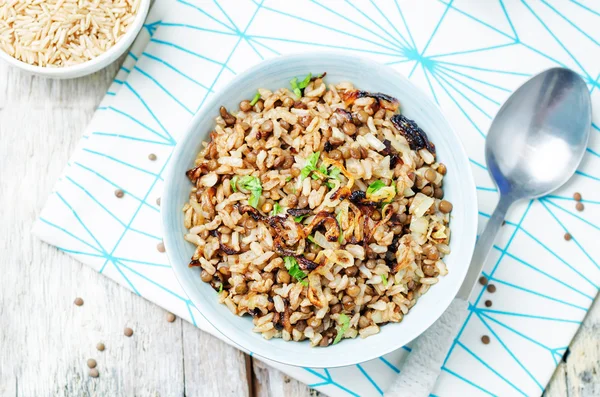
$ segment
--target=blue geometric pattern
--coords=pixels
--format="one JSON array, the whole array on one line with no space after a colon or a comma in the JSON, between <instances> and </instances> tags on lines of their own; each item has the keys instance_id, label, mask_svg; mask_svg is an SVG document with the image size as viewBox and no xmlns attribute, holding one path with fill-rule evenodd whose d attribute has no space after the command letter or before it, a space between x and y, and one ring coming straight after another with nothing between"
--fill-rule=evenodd
<instances>
[{"instance_id":1,"label":"blue geometric pattern","mask_svg":"<svg viewBox=\"0 0 600 397\"><path fill-rule=\"evenodd\" d=\"M208 97L241 71L261 61L281 54L310 50L340 50L368 57L397 69L430 94L446 113L462 140L470 158L477 185L481 231L497 200L497 191L486 170L483 151L485 134L493 117L506 97L531 75L554 66L570 67L586 80L597 112L600 100L600 2L589 0L493 0L369 1L256 1L158 0L143 31L108 92L34 228L38 236L127 287L210 332L215 333L180 288L164 256L155 249L161 238L158 198L161 194L163 173L174 145L194 113L203 105ZM596 242L600 236L600 124L595 117L588 150L575 177L562 189L543 198L518 204L510 213L483 272L498 288L493 296L479 285L471 298L470 312L450 350L433 395L540 395L597 293L600 283L600 251ZM333 369L302 369L269 363L330 396L381 396L398 372L410 348L406 347L381 358L350 367ZM585 212L576 212L572 195L576 191L582 192ZM479 337L489 335L492 343L483 346ZM116 188L126 192L120 200L113 195ZM156 153L158 161L150 161L147 154ZM490 308L483 304L488 298L494 302ZM567 231L573 238L567 242L563 237Z\"/></svg>"}]
</instances>

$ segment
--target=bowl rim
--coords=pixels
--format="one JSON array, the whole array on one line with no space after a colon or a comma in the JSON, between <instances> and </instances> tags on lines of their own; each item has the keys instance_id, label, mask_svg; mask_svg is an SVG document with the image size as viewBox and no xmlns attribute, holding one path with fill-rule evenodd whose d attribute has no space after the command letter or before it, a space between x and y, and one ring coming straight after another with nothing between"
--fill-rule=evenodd
<instances>
[{"instance_id":1,"label":"bowl rim","mask_svg":"<svg viewBox=\"0 0 600 397\"><path fill-rule=\"evenodd\" d=\"M150 7L151 0L140 0L140 7L132 25L122 38L116 44L100 55L82 63L64 67L52 67L32 65L17 59L0 49L0 58L9 64L20 69L33 74L49 77L60 77L72 75L75 77L80 77L90 73L90 74L104 67L103 63L118 53L118 55L113 60L117 58L130 46L137 36L144 24Z\"/></svg>"},{"instance_id":2,"label":"bowl rim","mask_svg":"<svg viewBox=\"0 0 600 397\"><path fill-rule=\"evenodd\" d=\"M240 343L221 329L199 309L204 303L200 301L200 305L195 302L192 294L188 293L188 284L191 283L185 273L182 266L173 266L172 254L175 250L171 237L167 231L168 218L172 215L165 209L170 207L171 196L167 194L171 189L172 181L179 176L174 158L181 156L188 147L182 144L194 131L199 121L206 116L206 112L218 108L220 98L219 93L234 89L238 80L242 80L269 64L279 62L301 61L309 57L327 56L367 63L375 68L387 68L396 78L401 79L415 90L421 93L428 108L439 113L449 128L447 133L452 135L458 145L454 149L469 165L469 158L462 142L445 113L424 91L395 69L371 59L339 51L316 51L291 53L264 60L240 73L225 85L197 111L178 140L177 144L170 158L171 160L166 170L163 188L161 211L161 225L163 229L163 240L166 248L167 258L179 284L201 316L220 334L235 346L261 359L281 364L299 367L324 368L335 368L349 366L369 361L398 350L402 346L392 346L363 355L360 359L347 361L336 365L315 363L307 364L285 358L278 358L268 357L253 350L251 346ZM463 184L461 188L473 204L472 209L465 216L466 222L465 229L473 230L472 236L468 236L468 258L461 259L469 264L475 247L478 220L477 215L477 202L476 187L471 167L467 166L462 175ZM443 308L438 315L429 317L427 321L422 321L421 329L412 340L416 339L441 317L457 294L469 268L468 264L464 269L446 302L442 302L437 308Z\"/></svg>"}]
</instances>

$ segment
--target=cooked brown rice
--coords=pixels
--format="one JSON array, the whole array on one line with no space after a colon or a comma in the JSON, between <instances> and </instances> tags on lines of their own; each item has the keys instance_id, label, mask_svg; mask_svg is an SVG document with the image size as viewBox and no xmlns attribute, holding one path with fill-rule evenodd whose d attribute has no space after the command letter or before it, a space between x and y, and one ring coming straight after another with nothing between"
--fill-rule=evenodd
<instances>
[{"instance_id":1,"label":"cooked brown rice","mask_svg":"<svg viewBox=\"0 0 600 397\"><path fill-rule=\"evenodd\" d=\"M55 67L68 66L84 62L101 55L120 40L132 24L139 9L141 0L1 0L0 5L0 50L19 60L32 65Z\"/></svg>"},{"instance_id":2,"label":"cooked brown rice","mask_svg":"<svg viewBox=\"0 0 600 397\"><path fill-rule=\"evenodd\" d=\"M435 147L415 123L398 114L398 101L388 96L356 90L349 82L326 86L323 76L312 79L310 75L302 82L293 81L294 92L284 88L274 91L259 89L254 101L242 100L239 111L229 112L222 106L214 129L187 175L194 184L185 211L186 240L197 246L190 265L201 267L201 279L218 291L217 299L237 315L253 315L254 330L268 339L275 337L296 341L308 339L312 345L326 346L345 338L366 337L379 332L379 327L389 322L400 322L419 297L448 272L442 258L449 252L451 203L443 199L442 181L447 168L436 160Z\"/></svg>"}]
</instances>

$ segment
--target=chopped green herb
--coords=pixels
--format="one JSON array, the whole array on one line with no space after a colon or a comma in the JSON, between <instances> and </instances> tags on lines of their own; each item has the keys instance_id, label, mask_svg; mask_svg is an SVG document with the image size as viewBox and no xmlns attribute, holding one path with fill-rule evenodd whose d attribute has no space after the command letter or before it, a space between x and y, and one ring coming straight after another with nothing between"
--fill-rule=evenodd
<instances>
[{"instance_id":1,"label":"chopped green herb","mask_svg":"<svg viewBox=\"0 0 600 397\"><path fill-rule=\"evenodd\" d=\"M337 214L336 219L337 220L339 227L340 231L338 240L340 244L342 244L343 238L343 231L341 223L341 219L342 213L341 211Z\"/></svg>"},{"instance_id":2,"label":"chopped green herb","mask_svg":"<svg viewBox=\"0 0 600 397\"><path fill-rule=\"evenodd\" d=\"M336 186L332 183L327 181L326 183L325 181L325 185L330 189L332 189Z\"/></svg>"},{"instance_id":3,"label":"chopped green herb","mask_svg":"<svg viewBox=\"0 0 600 397\"><path fill-rule=\"evenodd\" d=\"M261 96L260 93L257 92L254 97L250 103L251 106L253 106L257 103Z\"/></svg>"},{"instance_id":4,"label":"chopped green herb","mask_svg":"<svg viewBox=\"0 0 600 397\"><path fill-rule=\"evenodd\" d=\"M248 202L252 207L257 208L258 206L259 200L262 193L262 186L260 180L256 177L247 175L249 176L244 176L240 179L238 183L241 188L251 191L251 195Z\"/></svg>"},{"instance_id":5,"label":"chopped green herb","mask_svg":"<svg viewBox=\"0 0 600 397\"><path fill-rule=\"evenodd\" d=\"M306 163L304 167L301 171L301 180L303 180L313 171L317 169L317 163L319 159L320 156L320 152L315 152L308 157Z\"/></svg>"},{"instance_id":6,"label":"chopped green herb","mask_svg":"<svg viewBox=\"0 0 600 397\"><path fill-rule=\"evenodd\" d=\"M285 179L286 183L292 180L292 177L290 176Z\"/></svg>"},{"instance_id":7,"label":"chopped green herb","mask_svg":"<svg viewBox=\"0 0 600 397\"><path fill-rule=\"evenodd\" d=\"M369 186L366 193L368 194L366 195L370 195L376 192L381 189L381 188L386 187L385 183L380 180L377 180L372 183Z\"/></svg>"},{"instance_id":8,"label":"chopped green herb","mask_svg":"<svg viewBox=\"0 0 600 397\"><path fill-rule=\"evenodd\" d=\"M294 217L294 221L298 223L302 222L303 219L309 215L310 214L304 214L306 215L302 215Z\"/></svg>"},{"instance_id":9,"label":"chopped green herb","mask_svg":"<svg viewBox=\"0 0 600 397\"><path fill-rule=\"evenodd\" d=\"M387 286L388 283L387 276L383 274L379 277L381 277L383 285L386 286Z\"/></svg>"},{"instance_id":10,"label":"chopped green herb","mask_svg":"<svg viewBox=\"0 0 600 397\"><path fill-rule=\"evenodd\" d=\"M307 286L308 284L305 279L307 276L299 267L297 260L293 257L287 255L284 259L284 264L289 274L303 285Z\"/></svg>"},{"instance_id":11,"label":"chopped green herb","mask_svg":"<svg viewBox=\"0 0 600 397\"><path fill-rule=\"evenodd\" d=\"M278 202L275 202L275 203L271 212L270 215L273 216L277 215L282 212L282 208Z\"/></svg>"},{"instance_id":12,"label":"chopped green herb","mask_svg":"<svg viewBox=\"0 0 600 397\"><path fill-rule=\"evenodd\" d=\"M348 316L343 313L339 315L339 321L341 325L337 331L337 334L335 339L334 340L333 344L337 344L342 338L344 333L348 330L349 326L350 318L349 320Z\"/></svg>"},{"instance_id":13,"label":"chopped green herb","mask_svg":"<svg viewBox=\"0 0 600 397\"><path fill-rule=\"evenodd\" d=\"M339 168L335 167L333 167L329 172L329 178L334 179L339 179L339 174L340 176L341 171Z\"/></svg>"},{"instance_id":14,"label":"chopped green herb","mask_svg":"<svg viewBox=\"0 0 600 397\"><path fill-rule=\"evenodd\" d=\"M307 238L309 241L315 244L316 244L315 238L311 235L310 234Z\"/></svg>"},{"instance_id":15,"label":"chopped green herb","mask_svg":"<svg viewBox=\"0 0 600 397\"><path fill-rule=\"evenodd\" d=\"M223 283L221 283L219 287L218 293L221 293L223 290Z\"/></svg>"},{"instance_id":16,"label":"chopped green herb","mask_svg":"<svg viewBox=\"0 0 600 397\"><path fill-rule=\"evenodd\" d=\"M307 87L310 82L312 77L312 73L309 73L304 79L303 81L298 84L298 88L303 89Z\"/></svg>"},{"instance_id":17,"label":"chopped green herb","mask_svg":"<svg viewBox=\"0 0 600 397\"><path fill-rule=\"evenodd\" d=\"M302 97L302 93L299 87L298 86L298 81L297 77L294 77L290 82L292 89L295 94L298 98L300 98Z\"/></svg>"}]
</instances>

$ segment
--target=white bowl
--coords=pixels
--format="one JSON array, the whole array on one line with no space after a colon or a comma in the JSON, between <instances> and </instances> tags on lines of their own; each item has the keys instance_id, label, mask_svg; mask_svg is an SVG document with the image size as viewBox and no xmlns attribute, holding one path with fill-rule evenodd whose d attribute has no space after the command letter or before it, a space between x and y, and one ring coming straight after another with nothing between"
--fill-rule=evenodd
<instances>
[{"instance_id":1,"label":"white bowl","mask_svg":"<svg viewBox=\"0 0 600 397\"><path fill-rule=\"evenodd\" d=\"M427 96L404 77L388 67L347 54L327 53L311 53L280 57L266 61L238 76L228 85L213 96L193 119L186 133L181 137L170 161L161 204L165 246L169 260L181 285L202 315L219 331L231 341L258 356L289 365L308 367L335 367L355 364L375 358L400 348L421 334L445 311L457 292L466 274L476 239L477 207L475 188L468 159L459 139L440 110ZM219 107L223 105L230 109L237 109L240 100L253 97L259 87L274 89L289 86L290 78L304 76L309 72L316 74L327 72L326 82L350 81L357 87L364 90L389 94L399 99L403 113L418 123L436 146L439 160L447 165L448 172L444 180L445 197L454 204L450 226L452 231L451 254L445 258L449 272L421 298L400 323L383 325L379 334L363 339L345 339L335 345L311 348L308 342L287 342L280 339L265 340L261 335L253 332L251 318L234 316L225 306L218 303L215 291L200 279L199 269L187 267L195 247L183 239L185 232L182 207L187 202L191 185L184 172L193 166L195 157L214 125L214 119L219 113Z\"/></svg>"},{"instance_id":2,"label":"white bowl","mask_svg":"<svg viewBox=\"0 0 600 397\"><path fill-rule=\"evenodd\" d=\"M16 59L6 53L0 49L0 59L17 68L29 73L45 77L59 79L66 79L75 78L91 74L107 66L119 58L122 54L126 52L131 45L143 26L149 9L151 0L141 0L140 7L133 23L125 34L115 45L99 56L83 63L71 66L63 67L46 67L31 65Z\"/></svg>"}]
</instances>

